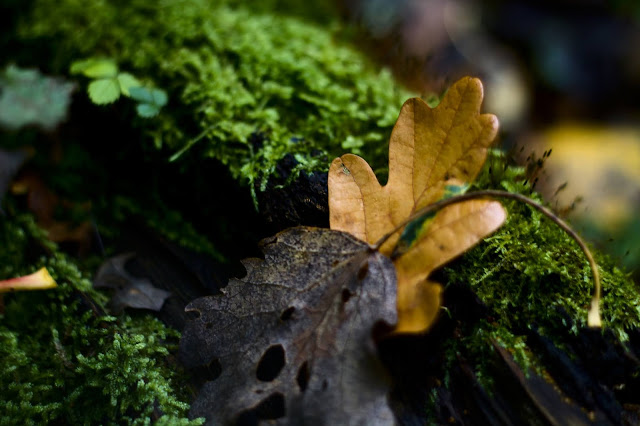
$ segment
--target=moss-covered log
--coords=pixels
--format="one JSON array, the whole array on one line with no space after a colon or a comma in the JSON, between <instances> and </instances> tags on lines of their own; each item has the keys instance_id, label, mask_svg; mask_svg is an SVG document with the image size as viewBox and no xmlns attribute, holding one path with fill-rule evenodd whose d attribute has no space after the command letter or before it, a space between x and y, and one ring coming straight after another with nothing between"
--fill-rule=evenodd
<instances>
[{"instance_id":1,"label":"moss-covered log","mask_svg":"<svg viewBox=\"0 0 640 426\"><path fill-rule=\"evenodd\" d=\"M71 62L88 57L112 57L123 70L169 92L169 103L155 119L139 119L126 98L109 107L81 107L77 129L60 134L66 158L52 172L51 186L79 200L92 199L99 230L107 242L117 241L120 225L132 215L175 242L218 259L237 260L237 235L255 231L254 241L265 236L261 221L238 213L250 205L249 192L256 189L265 213L273 218L282 215L282 205L296 204L295 194L303 194L303 209L293 207L285 222L323 221L323 208L307 196L327 190L322 176L332 157L348 152L362 153L384 175L388 134L408 93L395 84L387 72L375 69L358 51L336 41L341 33L333 18L314 19L313 5L273 0L250 6L241 1L162 1L151 5L144 0L95 2L34 0L30 12L20 19L17 57L37 45L44 56L31 56L29 64L50 73L67 75ZM88 265L61 253L16 206L0 219L0 280L47 266L61 287L47 293L7 296L4 317L0 320L1 408L11 423L50 421L141 422L158 415L154 404L172 420L184 415L188 397L180 394L169 379L184 380L170 371L163 360L176 335L146 317L112 319L94 311L89 301L100 306L106 296L94 291L77 265ZM426 356L406 364L421 387L413 392L421 411L426 401L439 402L462 357L481 385L493 392L490 361L496 352L492 341L509 349L521 367L547 375L551 366L540 343L545 339L570 352L583 331L591 292L590 269L576 244L558 228L527 206L506 202L509 219L499 231L440 272L439 282L448 283L440 325L434 327L438 349L397 344L396 349ZM597 254L603 285L603 321L621 348L628 344L640 325L640 292L637 286L605 256ZM521 170L507 165L500 154L494 153L473 188L501 189L532 195ZM415 373L427 356L437 357L437 373L426 378ZM129 167L139 167L146 179L133 182ZM310 179L308 174L288 187L298 171L312 172L321 177ZM629 395L608 385L622 403L631 401ZM46 148L39 149L35 164L46 164ZM117 132L109 129L113 117L117 117ZM637 386L638 368L629 377ZM460 306L478 308L478 313L464 311Z\"/></svg>"},{"instance_id":2,"label":"moss-covered log","mask_svg":"<svg viewBox=\"0 0 640 426\"><path fill-rule=\"evenodd\" d=\"M122 69L150 81L169 92L169 105L158 118L141 123L152 137L149 142L181 162L187 152L194 151L191 162L203 157L213 157L226 164L234 177L243 182L257 182L263 190L267 179L275 170L277 162L287 154L294 155L302 170L323 172L327 167L323 154L338 155L344 151L359 152L366 150L378 168L385 165L386 141L397 116L397 111L409 94L394 83L389 72L374 68L361 53L339 41L339 31L335 21L324 22L324 27L308 20L271 13L262 13L253 6L238 5L233 2L200 0L187 2L167 1L152 5L146 1L85 3L76 1L34 1L33 12L20 26L22 39L51 46L51 72L67 74L71 62L88 57L104 56L114 59Z\"/></svg>"}]
</instances>

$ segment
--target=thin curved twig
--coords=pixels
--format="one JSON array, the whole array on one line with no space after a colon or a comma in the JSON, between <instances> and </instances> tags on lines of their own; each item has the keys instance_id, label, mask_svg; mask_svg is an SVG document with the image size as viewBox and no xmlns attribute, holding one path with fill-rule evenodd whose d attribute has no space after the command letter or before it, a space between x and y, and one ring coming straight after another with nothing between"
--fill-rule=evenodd
<instances>
[{"instance_id":1,"label":"thin curved twig","mask_svg":"<svg viewBox=\"0 0 640 426\"><path fill-rule=\"evenodd\" d=\"M520 194L497 190L483 190L464 194L444 199L429 205L417 211L408 218L378 240L371 248L377 250L393 235L403 228L409 223L418 217L426 214L430 212L439 210L450 205L469 200L489 197L511 199L522 202L530 206L539 211L551 220L568 234L577 243L589 262L594 283L594 293L588 313L588 320L587 322L589 327L601 327L600 306L601 290L600 277L596 262L586 244L572 228L550 210L530 198Z\"/></svg>"}]
</instances>

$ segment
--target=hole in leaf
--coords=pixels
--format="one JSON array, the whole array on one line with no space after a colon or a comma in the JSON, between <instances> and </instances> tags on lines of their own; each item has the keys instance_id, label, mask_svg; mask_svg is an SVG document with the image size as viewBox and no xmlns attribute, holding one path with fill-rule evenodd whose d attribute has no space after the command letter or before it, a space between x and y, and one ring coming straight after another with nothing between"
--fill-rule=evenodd
<instances>
[{"instance_id":1,"label":"hole in leaf","mask_svg":"<svg viewBox=\"0 0 640 426\"><path fill-rule=\"evenodd\" d=\"M222 366L217 358L209 362L208 364L197 367L190 370L191 374L199 379L206 381L213 381L217 379L221 375L222 371Z\"/></svg>"},{"instance_id":2,"label":"hole in leaf","mask_svg":"<svg viewBox=\"0 0 640 426\"><path fill-rule=\"evenodd\" d=\"M275 419L280 418L285 416L285 403L284 396L280 393L274 393L264 400L255 408L258 418L263 420L270 419Z\"/></svg>"},{"instance_id":3,"label":"hole in leaf","mask_svg":"<svg viewBox=\"0 0 640 426\"><path fill-rule=\"evenodd\" d=\"M300 367L297 374L296 379L298 386L303 393L307 388L310 377L310 371L307 360Z\"/></svg>"},{"instance_id":4,"label":"hole in leaf","mask_svg":"<svg viewBox=\"0 0 640 426\"><path fill-rule=\"evenodd\" d=\"M353 295L353 293L348 289L344 288L341 294L343 304L344 303L348 302L349 300Z\"/></svg>"},{"instance_id":5,"label":"hole in leaf","mask_svg":"<svg viewBox=\"0 0 640 426\"><path fill-rule=\"evenodd\" d=\"M279 393L273 393L261 402L254 408L243 412L236 418L236 426L257 426L261 420L274 420L286 416L285 401L283 394Z\"/></svg>"},{"instance_id":6,"label":"hole in leaf","mask_svg":"<svg viewBox=\"0 0 640 426\"><path fill-rule=\"evenodd\" d=\"M365 279L368 273L368 262L364 262L366 263L363 263L358 271L357 278L357 279L361 281Z\"/></svg>"},{"instance_id":7,"label":"hole in leaf","mask_svg":"<svg viewBox=\"0 0 640 426\"><path fill-rule=\"evenodd\" d=\"M393 330L395 328L383 321L377 321L373 326L371 335L373 340L376 342L379 342L384 339L388 337Z\"/></svg>"},{"instance_id":8,"label":"hole in leaf","mask_svg":"<svg viewBox=\"0 0 640 426\"><path fill-rule=\"evenodd\" d=\"M185 312L187 319L193 321L199 319L201 316L201 312L197 310L194 309L192 310L185 311Z\"/></svg>"},{"instance_id":9,"label":"hole in leaf","mask_svg":"<svg viewBox=\"0 0 640 426\"><path fill-rule=\"evenodd\" d=\"M290 319L292 316L295 310L295 308L294 307L290 307L285 310L282 313L280 317L280 318L282 321L286 321Z\"/></svg>"},{"instance_id":10,"label":"hole in leaf","mask_svg":"<svg viewBox=\"0 0 640 426\"><path fill-rule=\"evenodd\" d=\"M245 411L240 413L236 419L235 426L258 426L259 422L256 413L252 410L248 410L250 411Z\"/></svg>"},{"instance_id":11,"label":"hole in leaf","mask_svg":"<svg viewBox=\"0 0 640 426\"><path fill-rule=\"evenodd\" d=\"M257 368L256 375L257 379L261 381L269 382L273 380L278 376L285 364L285 353L281 344L271 346L267 349L261 358Z\"/></svg>"}]
</instances>

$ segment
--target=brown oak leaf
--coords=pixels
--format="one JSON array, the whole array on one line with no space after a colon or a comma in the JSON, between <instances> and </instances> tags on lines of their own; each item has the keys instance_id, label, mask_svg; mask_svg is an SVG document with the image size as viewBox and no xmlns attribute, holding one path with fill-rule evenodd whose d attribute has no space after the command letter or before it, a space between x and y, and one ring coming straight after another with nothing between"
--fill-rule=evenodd
<instances>
[{"instance_id":1,"label":"brown oak leaf","mask_svg":"<svg viewBox=\"0 0 640 426\"><path fill-rule=\"evenodd\" d=\"M381 186L367 162L356 155L346 154L332 162L329 173L330 228L347 232L372 245L395 229L420 209L447 196L447 190L458 190L474 179L481 169L498 128L497 118L490 114L480 114L483 92L480 80L466 77L454 84L434 110L419 98L410 99L403 106L390 138L389 155L389 178L386 186ZM444 208L433 218L421 218L421 224L408 240L402 241L406 247L394 251L400 237L399 231L386 241L380 249L382 253L393 256L398 275L398 332L420 332L428 328L435 320L440 304L441 285L428 280L429 274L438 267L467 250L496 229L505 221L506 214L499 202L488 200L471 200Z\"/></svg>"}]
</instances>

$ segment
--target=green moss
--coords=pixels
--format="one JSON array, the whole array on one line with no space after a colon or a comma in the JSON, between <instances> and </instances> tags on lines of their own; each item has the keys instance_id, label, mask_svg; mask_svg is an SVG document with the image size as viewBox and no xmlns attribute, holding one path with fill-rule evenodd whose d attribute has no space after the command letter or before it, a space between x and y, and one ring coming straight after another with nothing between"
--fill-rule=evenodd
<instances>
[{"instance_id":1,"label":"green moss","mask_svg":"<svg viewBox=\"0 0 640 426\"><path fill-rule=\"evenodd\" d=\"M558 227L536 210L518 202L502 201L508 212L507 222L497 232L444 269L447 282L467 283L489 308L494 319L491 323L481 322L464 331L464 335L460 340L451 342L451 354L461 351L478 362L476 374L481 378L487 377L484 360L491 359L489 338L493 338L510 350L521 367L544 368L526 346L526 332L534 325L559 346L563 347L563 336L577 333L579 328L586 327L587 311L593 291L591 272L586 258L576 243ZM611 329L623 342L628 339L627 330L640 327L640 288L606 256L598 252L594 252L601 276L603 292L602 307L603 326ZM500 189L524 194L541 201L524 179L524 169L506 166L506 161L499 152L494 151L472 189ZM567 324L564 312L571 318L572 325ZM485 382L490 389L490 382Z\"/></svg>"},{"instance_id":2,"label":"green moss","mask_svg":"<svg viewBox=\"0 0 640 426\"><path fill-rule=\"evenodd\" d=\"M450 279L470 283L474 290L494 309L502 314L504 325L513 329L526 328L533 323L551 330L563 326L556 308L561 307L574 319L576 327L585 327L589 303L594 290L591 273L587 260L577 244L563 231L540 213L523 204L509 201L503 202L509 214L505 225L473 250L468 253L452 268L446 269ZM594 250L601 277L603 293L602 312L604 325L613 329L619 338L626 340L626 329L640 327L640 288L605 255ZM525 181L523 169L509 167L498 184L490 174L501 168L499 157L495 157L475 184L479 188L498 187L502 189L527 195L542 202Z\"/></svg>"},{"instance_id":3,"label":"green moss","mask_svg":"<svg viewBox=\"0 0 640 426\"><path fill-rule=\"evenodd\" d=\"M36 292L25 292L5 295L5 310L0 319L0 424L39 424L51 422L74 424L149 424L151 418L162 416L185 424L189 396L184 394L184 374L178 376L175 365L169 365L167 356L170 350L176 349L178 334L150 316L116 318L100 315L105 297L91 288L91 283L68 257L57 251L55 245L43 239L43 234L27 214L9 219L5 217L0 224L1 269L0 280L27 273L45 265L59 285L56 289Z\"/></svg>"},{"instance_id":4,"label":"green moss","mask_svg":"<svg viewBox=\"0 0 640 426\"><path fill-rule=\"evenodd\" d=\"M22 38L46 37L53 51L53 62L57 72L65 72L71 61L91 56L114 57L122 70L148 77L171 94L169 104L158 118L145 123L158 149L165 149L185 162L183 153L194 151L192 158L213 157L226 164L234 177L244 182L258 182L263 186L278 161L287 153L294 154L300 163L300 169L325 171L328 165L321 152L336 156L346 151L365 154L374 167L385 167L388 136L403 102L410 95L394 84L389 72L374 69L363 56L354 49L336 42L338 30L335 22L321 26L299 18L256 12L251 4L244 8L238 1L226 2L201 0L191 1L166 1L152 5L143 0L98 2L36 0L32 15L21 26ZM274 2L281 7L287 2Z\"/></svg>"}]
</instances>

